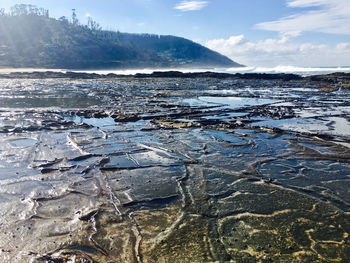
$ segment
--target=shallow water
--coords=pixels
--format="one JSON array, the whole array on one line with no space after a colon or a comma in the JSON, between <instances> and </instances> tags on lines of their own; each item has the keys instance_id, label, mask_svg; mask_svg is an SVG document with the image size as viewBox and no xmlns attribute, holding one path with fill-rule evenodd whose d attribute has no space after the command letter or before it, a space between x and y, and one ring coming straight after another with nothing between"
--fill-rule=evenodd
<instances>
[{"instance_id":1,"label":"shallow water","mask_svg":"<svg viewBox=\"0 0 350 263\"><path fill-rule=\"evenodd\" d=\"M347 146L350 140L349 120L350 94L348 90L321 91L316 83L242 80L188 79L118 79L110 80L0 80L0 262L346 262L350 260L350 150Z\"/></svg>"},{"instance_id":2,"label":"shallow water","mask_svg":"<svg viewBox=\"0 0 350 263\"><path fill-rule=\"evenodd\" d=\"M266 105L278 102L277 100L271 99L250 98L231 96L222 97L220 96L200 96L196 99L186 99L182 101L186 104L188 104L191 106L215 106L227 108L232 109L236 109L250 106L265 105Z\"/></svg>"}]
</instances>

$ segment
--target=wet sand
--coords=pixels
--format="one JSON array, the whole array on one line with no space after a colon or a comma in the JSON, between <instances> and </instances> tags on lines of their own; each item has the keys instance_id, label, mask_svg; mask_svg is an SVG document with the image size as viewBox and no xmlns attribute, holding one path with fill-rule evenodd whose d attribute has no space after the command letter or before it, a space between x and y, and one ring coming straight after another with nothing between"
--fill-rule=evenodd
<instances>
[{"instance_id":1,"label":"wet sand","mask_svg":"<svg viewBox=\"0 0 350 263\"><path fill-rule=\"evenodd\" d=\"M113 262L348 262L350 258L350 100L350 90L331 83L297 81L200 78L129 78L107 79L0 79L0 262Z\"/></svg>"}]
</instances>

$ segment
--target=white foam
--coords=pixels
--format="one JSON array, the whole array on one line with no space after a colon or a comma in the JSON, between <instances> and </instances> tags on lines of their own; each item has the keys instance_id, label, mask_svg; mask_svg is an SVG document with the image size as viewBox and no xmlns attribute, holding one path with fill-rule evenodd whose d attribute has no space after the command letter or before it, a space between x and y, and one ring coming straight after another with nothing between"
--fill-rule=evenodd
<instances>
[{"instance_id":1,"label":"white foam","mask_svg":"<svg viewBox=\"0 0 350 263\"><path fill-rule=\"evenodd\" d=\"M102 70L98 70L78 71L76 72L81 72L103 74L107 74L112 73L120 75L134 75L138 73L149 74L153 73L155 71L165 72L168 71L179 71L184 73L197 72L203 72L208 71L222 73L279 73L292 73L302 75L304 76L309 75L325 74L337 72L350 72L350 67L300 67L279 65L275 67L249 67L215 68L166 68L160 69L154 68L134 69Z\"/></svg>"},{"instance_id":2,"label":"white foam","mask_svg":"<svg viewBox=\"0 0 350 263\"><path fill-rule=\"evenodd\" d=\"M156 71L164 72L169 71L179 71L184 73L188 73L203 72L208 71L222 73L287 73L292 73L301 75L305 76L309 75L326 74L337 72L350 72L350 67L299 67L287 65L281 65L273 67L242 67L220 68L161 68L163 69L155 68L133 69L122 69L100 70L77 70L73 72L91 73L95 73L99 74L106 75L111 73L121 75L134 75L138 73L146 74L150 74ZM30 72L37 71L41 72L48 71L62 72L66 72L68 70L60 69L45 69L23 68L12 69L6 68L0 68L0 73L23 72Z\"/></svg>"},{"instance_id":3,"label":"white foam","mask_svg":"<svg viewBox=\"0 0 350 263\"><path fill-rule=\"evenodd\" d=\"M272 67L257 67L235 68L230 68L226 70L229 73L238 73L242 72L247 73L291 73L303 75L308 75L325 74L337 72L350 72L350 67L301 67L278 65L280 66Z\"/></svg>"}]
</instances>

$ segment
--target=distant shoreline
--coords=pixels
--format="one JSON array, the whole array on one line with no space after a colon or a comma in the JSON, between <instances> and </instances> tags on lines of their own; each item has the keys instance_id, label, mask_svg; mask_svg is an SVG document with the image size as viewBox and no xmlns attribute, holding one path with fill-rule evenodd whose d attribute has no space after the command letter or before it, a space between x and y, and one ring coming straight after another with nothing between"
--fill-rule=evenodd
<instances>
[{"instance_id":1,"label":"distant shoreline","mask_svg":"<svg viewBox=\"0 0 350 263\"><path fill-rule=\"evenodd\" d=\"M122 75L111 73L107 74L103 74L79 72L73 72L69 71L65 72L63 70L49 71L39 70L41 71L16 72L12 72L4 74L0 73L0 79L103 79L126 78L193 78L191 79L199 78L232 79L255 80L269 80L292 81L305 81L320 82L325 84L334 85L345 88L350 88L350 73L339 72L335 73L309 76L302 76L297 74L285 73L237 73L233 74L229 73L221 73L209 71L203 72L193 72L185 73L178 71L155 71L149 74L140 73L129 75Z\"/></svg>"},{"instance_id":2,"label":"distant shoreline","mask_svg":"<svg viewBox=\"0 0 350 263\"><path fill-rule=\"evenodd\" d=\"M1 74L18 73L23 73L40 72L48 72L46 71L55 72L65 72L68 70L62 69L54 69L36 68L1 68L0 66L0 74L3 75Z\"/></svg>"},{"instance_id":3,"label":"distant shoreline","mask_svg":"<svg viewBox=\"0 0 350 263\"><path fill-rule=\"evenodd\" d=\"M140 67L122 68L89 69L71 68L20 68L0 67L0 74L18 73L47 72L59 72L64 73L68 72L83 73L103 75L107 75L112 74L129 76L127 75L146 74L151 74L154 72L167 72L178 71L184 73L198 73L209 72L235 74L239 73L243 74L248 73L283 74L281 73L299 75L304 77L309 76L331 74L339 72L350 73L350 67L346 66L312 67L280 66L266 67L250 66L246 66L242 67L230 67L232 68L222 67L217 68L209 67L170 67L166 68L150 67L138 68Z\"/></svg>"},{"instance_id":4,"label":"distant shoreline","mask_svg":"<svg viewBox=\"0 0 350 263\"><path fill-rule=\"evenodd\" d=\"M61 70L36 70L32 71L28 69L24 71L13 71L6 73L2 73L0 70L0 78L10 79L14 79L18 78L22 79L26 78L31 79L40 79L59 78L82 79L92 79L115 78L207 78L230 79L234 78L243 79L270 79L293 80L300 80L304 78L300 75L294 74L276 73L272 74L262 73L237 73L233 74L229 73L221 73L209 71L195 72L190 72L186 73L179 71L155 71L151 73L122 74L115 74L113 73L103 74L80 72L69 71Z\"/></svg>"}]
</instances>

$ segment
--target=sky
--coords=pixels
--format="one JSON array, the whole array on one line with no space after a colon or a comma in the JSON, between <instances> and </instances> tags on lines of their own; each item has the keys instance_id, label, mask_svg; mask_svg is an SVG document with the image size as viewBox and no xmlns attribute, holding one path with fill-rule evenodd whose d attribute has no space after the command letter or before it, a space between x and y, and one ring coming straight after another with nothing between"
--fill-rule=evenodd
<instances>
[{"instance_id":1,"label":"sky","mask_svg":"<svg viewBox=\"0 0 350 263\"><path fill-rule=\"evenodd\" d=\"M8 12L11 6L21 3L35 5L49 10L52 17L58 18L62 16L70 18L74 7L81 23L86 24L89 16L100 24L104 29L135 33L146 33L181 36L190 39L227 56L237 62L248 66L263 67L290 66L300 67L339 66L350 66L350 0L201 0L195 1L177 0L38 0L0 0L0 8L5 8Z\"/></svg>"}]
</instances>

